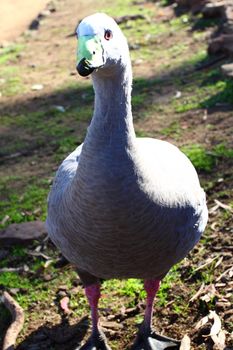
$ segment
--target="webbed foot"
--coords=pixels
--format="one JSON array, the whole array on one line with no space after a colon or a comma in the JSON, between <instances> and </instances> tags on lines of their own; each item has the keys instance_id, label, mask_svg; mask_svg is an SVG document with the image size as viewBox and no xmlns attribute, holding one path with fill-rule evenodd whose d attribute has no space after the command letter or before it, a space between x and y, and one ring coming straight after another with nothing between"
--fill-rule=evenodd
<instances>
[{"instance_id":1,"label":"webbed foot","mask_svg":"<svg viewBox=\"0 0 233 350\"><path fill-rule=\"evenodd\" d=\"M76 350L111 350L111 349L108 345L104 333L99 331L100 332L92 334L85 344Z\"/></svg>"},{"instance_id":2,"label":"webbed foot","mask_svg":"<svg viewBox=\"0 0 233 350\"><path fill-rule=\"evenodd\" d=\"M132 347L131 346L131 350L166 350L164 349L172 350L176 350L180 349L180 342L178 341L158 334L152 330L150 332L146 332L142 329L140 329L136 339Z\"/></svg>"}]
</instances>

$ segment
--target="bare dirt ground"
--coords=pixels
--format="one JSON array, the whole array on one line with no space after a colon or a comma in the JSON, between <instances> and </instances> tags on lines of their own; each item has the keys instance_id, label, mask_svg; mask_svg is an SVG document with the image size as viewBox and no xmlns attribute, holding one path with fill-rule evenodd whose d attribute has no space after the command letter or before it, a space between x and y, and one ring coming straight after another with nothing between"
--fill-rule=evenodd
<instances>
[{"instance_id":1,"label":"bare dirt ground","mask_svg":"<svg viewBox=\"0 0 233 350\"><path fill-rule=\"evenodd\" d=\"M0 4L0 42L15 40L28 26L31 22L31 21L35 19L39 12L43 10L48 2L48 0L32 0L34 1L26 0L2 0Z\"/></svg>"},{"instance_id":2,"label":"bare dirt ground","mask_svg":"<svg viewBox=\"0 0 233 350\"><path fill-rule=\"evenodd\" d=\"M156 305L155 325L159 332L175 337L180 338L186 333L191 337L193 349L232 349L232 340L231 335L233 316L230 298L232 291L232 210L230 205L233 193L232 160L227 159L224 163L219 161L212 173L200 173L201 179L205 184L208 197L208 204L211 211L208 233L204 238L204 242L198 245L179 269L182 281L169 287L166 306ZM19 69L23 89L14 94L2 95L0 112L3 116L8 115L18 120L25 111L31 114L42 111L51 106L57 105L64 106L68 109L76 98L83 99L83 104L88 104L85 99L90 90L77 90L74 86L84 80L75 75L75 59L76 41L73 35L76 25L82 18L107 6L106 1L80 0L58 0L56 4L56 11L49 16L42 19L38 31L16 38L16 43L24 46L23 51L7 66ZM62 274L73 274L70 265L58 271L48 273L46 269L41 268L30 276L42 279L44 291L50 289L54 299L48 306L48 300L33 300L28 310L25 330L18 340L17 350L35 350L46 349L67 350L75 349L88 331L87 313L78 317L73 312L69 315L64 315L59 305L59 299L67 295L72 299L82 299L82 289L76 277L72 276L69 286L63 285ZM17 188L24 185L28 178L51 178L51 174L56 170L59 162L50 156L57 150L50 145L50 139L43 140L43 147L38 146L39 131L29 133L26 128L13 127L5 124L1 128L2 138L1 142L5 141L23 139L28 146L17 155L13 151L4 155L3 166L0 171L0 175L9 176L20 174L26 178L18 185L17 181L10 186ZM206 110L202 109L191 110L178 117L181 127L182 137L174 141L174 137L167 130L161 137L181 146L191 139L193 143L204 144L207 148L223 141L232 147L232 136L233 114L231 106L219 105ZM108 296L104 295L105 306L101 308L101 320L113 349L125 350L132 343L136 333L135 318L143 315L144 305L136 294L133 307L123 308L127 301L127 297L118 298L117 292L111 296L111 305L107 304ZM159 111L155 111L155 118L136 119L137 128L157 138L161 130L177 123L177 116L171 116L166 110L161 116ZM215 311L221 320L223 332L227 339L225 347L218 347L209 335L213 322L209 319L205 319L206 323L195 328L198 321L209 315L209 311ZM160 74L159 66L167 60L173 61L167 58L152 61L146 65L142 61L134 62L134 79L146 78L150 81ZM151 98L151 103L163 101L165 105L176 92L172 82L163 87L152 85L153 91L145 87L145 94ZM69 130L70 134L77 133L83 135L87 126L87 120L74 121ZM182 43L183 38L181 33L179 39L172 35L163 43L158 42L158 47L165 45L169 49L175 39ZM186 308L179 310L173 308L175 295L186 301ZM54 248L50 243L43 245L41 252L49 255ZM20 33L31 20L32 12L20 28ZM60 285L53 286L53 281L60 272ZM15 38L16 32L10 36L5 33L3 39L11 40ZM192 78L192 72L184 77L184 84ZM193 40L190 33L190 41L194 50L198 43ZM162 15L157 13L154 20L160 23ZM10 260L10 264L21 264L20 259ZM26 263L30 265L33 261L33 257L27 258ZM145 2L142 6L148 7L154 4ZM22 286L22 293L27 294L27 290ZM42 86L38 89L32 89L34 85ZM77 302L72 309L78 309ZM135 114L142 112L139 107ZM41 0L39 11L43 8ZM37 248L35 243L30 249ZM0 28L5 26L2 21Z\"/></svg>"}]
</instances>

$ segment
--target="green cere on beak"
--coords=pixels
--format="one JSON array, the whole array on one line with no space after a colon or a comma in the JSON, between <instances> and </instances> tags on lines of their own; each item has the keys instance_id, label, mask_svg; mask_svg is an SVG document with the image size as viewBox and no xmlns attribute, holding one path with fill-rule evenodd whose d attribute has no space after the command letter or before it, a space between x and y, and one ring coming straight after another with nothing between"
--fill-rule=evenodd
<instances>
[{"instance_id":1,"label":"green cere on beak","mask_svg":"<svg viewBox=\"0 0 233 350\"><path fill-rule=\"evenodd\" d=\"M99 68L100 67L104 64L103 49L101 41L97 35L92 35L94 36L83 36L79 37L78 42L78 62L77 69L80 75L85 76L90 74L95 68Z\"/></svg>"}]
</instances>

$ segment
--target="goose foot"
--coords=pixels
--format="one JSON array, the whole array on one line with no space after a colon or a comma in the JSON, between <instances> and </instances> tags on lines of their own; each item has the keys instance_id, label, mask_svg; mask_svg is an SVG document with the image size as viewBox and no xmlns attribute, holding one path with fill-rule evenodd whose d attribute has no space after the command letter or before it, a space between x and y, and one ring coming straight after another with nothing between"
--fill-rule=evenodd
<instances>
[{"instance_id":1,"label":"goose foot","mask_svg":"<svg viewBox=\"0 0 233 350\"><path fill-rule=\"evenodd\" d=\"M111 350L107 343L106 338L103 332L99 331L97 332L92 334L85 344L76 350Z\"/></svg>"},{"instance_id":2,"label":"goose foot","mask_svg":"<svg viewBox=\"0 0 233 350\"><path fill-rule=\"evenodd\" d=\"M152 330L146 332L141 329L140 329L136 339L132 347L131 346L131 350L166 350L164 349L172 350L176 350L180 349L180 342L178 341L158 334Z\"/></svg>"}]
</instances>

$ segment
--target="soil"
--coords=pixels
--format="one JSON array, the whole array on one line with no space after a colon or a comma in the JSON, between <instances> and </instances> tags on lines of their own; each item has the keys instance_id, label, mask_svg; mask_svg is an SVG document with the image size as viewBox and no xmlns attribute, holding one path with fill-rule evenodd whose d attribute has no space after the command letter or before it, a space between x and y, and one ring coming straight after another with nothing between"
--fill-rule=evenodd
<instances>
[{"instance_id":1,"label":"soil","mask_svg":"<svg viewBox=\"0 0 233 350\"><path fill-rule=\"evenodd\" d=\"M14 40L24 31L25 31L29 24L36 18L40 11L44 10L46 5L50 1L46 0L32 0L34 1L26 0L2 0L0 4L0 12L1 16L0 25L0 43Z\"/></svg>"},{"instance_id":2,"label":"soil","mask_svg":"<svg viewBox=\"0 0 233 350\"><path fill-rule=\"evenodd\" d=\"M23 0L21 9L25 6L26 11L16 11L18 16L14 16L14 30L10 29L11 21L4 15L0 25L0 40L14 40L18 43L25 45L25 49L16 62L25 73L22 78L25 90L22 94L1 97L1 113L11 113L19 114L21 110L37 111L48 105L66 105L69 101L69 91L54 94L54 90L59 86L66 87L83 80L75 75L74 53L76 49L76 41L73 34L78 22L87 15L101 9L102 5L106 7L106 1L80 0L61 0L56 2L56 11L43 19L38 31L32 33L28 36L18 36L46 5L47 1ZM199 243L182 267L182 278L186 285L174 284L170 292L170 303L164 308L157 305L155 325L159 331L178 338L188 333L195 349L221 349L215 346L211 338L201 336L209 333L211 325L210 321L203 327L199 329L194 328L197 321L208 314L209 308L208 303L203 299L197 298L190 302L190 289L200 277L198 269L194 274L187 274L196 266L202 267L208 259L213 258L219 263L214 272L213 279L217 284L216 289L212 294L213 302L211 307L220 316L227 339L228 349L232 349L230 333L233 314L229 298L232 288L230 269L232 265L232 215L228 215L224 222L222 218L222 210L229 214L229 210L220 206L211 212L210 218L208 236L205 248ZM26 333L20 338L17 350L36 350L43 349L70 350L75 348L88 331L88 325L87 316L77 320L72 317L64 317L58 311L56 306L48 306L45 301L39 304L35 302L32 306L42 317L28 320L30 324ZM180 119L183 126L183 139L176 142L182 144L191 138L193 143L215 144L216 140L225 140L232 145L232 135L233 115L232 110L216 107L207 112L213 126L208 135L203 127L204 119L204 110L186 112ZM117 348L121 350L126 349L132 343L136 333L135 317L143 314L144 306L139 302L135 308L122 311L123 297L119 304L119 314L113 314L108 310L104 310L101 320L105 327L105 332L110 342L117 342ZM16 174L20 172L31 176L48 177L58 164L51 164L50 156L37 146L35 141L35 146L28 153L19 155L22 161L18 162L13 158L7 160L7 166L0 172L6 175ZM221 193L217 199L221 202L228 203L232 198L232 191L226 196L224 190L233 188L232 162L226 162L215 169L216 175L201 174L201 180L211 184L207 190L209 207L213 209L216 205L216 193ZM161 125L169 125L172 120L155 119L137 120L137 126L149 132L154 131L154 136ZM135 65L134 70L135 77L153 77L162 62L155 62L149 67L144 67L142 63ZM178 316L170 307L173 302L172 295L180 295L187 303L187 313ZM1 128L1 133L12 138L17 138L18 130ZM8 12L14 1L2 1L0 5L0 12ZM168 98L172 92L168 88L162 94L158 94L158 98ZM43 90L34 91L30 88L36 84L43 84ZM39 155L40 162L32 165L35 153ZM71 90L72 99L76 92ZM73 288L81 288L74 283ZM210 292L206 290L202 295L206 295ZM63 269L72 269L69 265ZM35 140L31 137L32 146ZM82 129L86 128L85 122ZM163 137L170 141L169 137Z\"/></svg>"}]
</instances>

